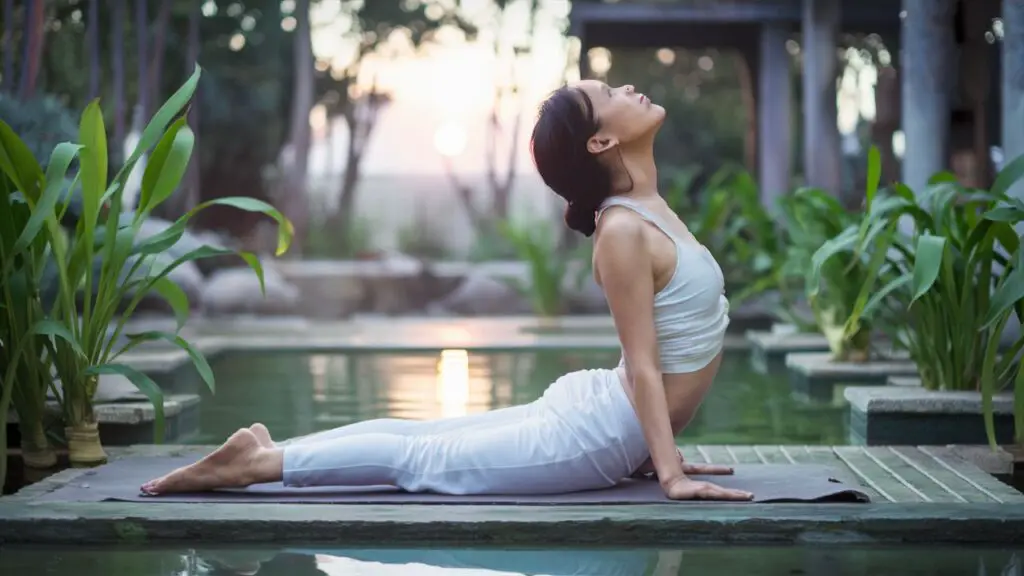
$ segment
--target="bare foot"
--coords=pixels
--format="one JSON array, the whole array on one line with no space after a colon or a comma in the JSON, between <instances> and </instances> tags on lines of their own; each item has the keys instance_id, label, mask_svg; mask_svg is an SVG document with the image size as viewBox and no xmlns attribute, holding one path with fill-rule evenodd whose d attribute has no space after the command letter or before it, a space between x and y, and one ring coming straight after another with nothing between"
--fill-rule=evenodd
<instances>
[{"instance_id":1,"label":"bare foot","mask_svg":"<svg viewBox=\"0 0 1024 576\"><path fill-rule=\"evenodd\" d=\"M255 423L249 427L249 429L257 439L260 445L264 448L275 448L276 446L266 426L260 423Z\"/></svg>"},{"instance_id":2,"label":"bare foot","mask_svg":"<svg viewBox=\"0 0 1024 576\"><path fill-rule=\"evenodd\" d=\"M161 478L149 481L140 488L143 492L150 495L155 495L179 492L200 492L223 488L234 488L245 487L256 483L277 481L281 479L282 471L282 456L280 451L263 448L254 433L248 429L241 429L235 433L219 448L196 463L180 468Z\"/></svg>"}]
</instances>

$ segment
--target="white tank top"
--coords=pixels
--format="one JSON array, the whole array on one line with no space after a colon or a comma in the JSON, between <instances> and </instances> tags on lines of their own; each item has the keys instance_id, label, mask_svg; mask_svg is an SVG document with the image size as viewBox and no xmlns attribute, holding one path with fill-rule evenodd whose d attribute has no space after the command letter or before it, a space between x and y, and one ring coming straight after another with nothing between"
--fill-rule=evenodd
<instances>
[{"instance_id":1,"label":"white tank top","mask_svg":"<svg viewBox=\"0 0 1024 576\"><path fill-rule=\"evenodd\" d=\"M621 206L634 212L656 227L672 240L676 250L676 265L671 279L654 297L654 318L662 373L669 374L696 372L710 364L722 349L726 330L729 323L729 303L724 290L724 279L721 268L706 247L697 243L680 239L654 215L637 202L623 197L613 196L603 202L597 214L598 219L610 206ZM625 363L624 356L620 365Z\"/></svg>"}]
</instances>

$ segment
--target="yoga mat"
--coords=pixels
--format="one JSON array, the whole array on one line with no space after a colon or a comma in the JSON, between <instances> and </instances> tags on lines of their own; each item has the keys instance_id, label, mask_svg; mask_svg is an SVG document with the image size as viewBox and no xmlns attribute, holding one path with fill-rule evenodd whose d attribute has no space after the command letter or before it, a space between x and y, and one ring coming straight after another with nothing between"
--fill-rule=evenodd
<instances>
[{"instance_id":1,"label":"yoga mat","mask_svg":"<svg viewBox=\"0 0 1024 576\"><path fill-rule=\"evenodd\" d=\"M637 504L669 503L657 482L650 480L626 480L611 488L564 494L536 495L494 495L454 496L426 493L409 493L390 487L343 487L287 488L280 483L255 485L245 489L156 496L141 495L138 488L147 480L161 476L178 467L195 462L195 456L169 458L126 457L89 471L49 493L39 496L38 500L83 502L122 501L154 503L239 503L396 504L472 504L557 505ZM756 502L869 502L868 496L855 487L838 482L831 467L815 465L751 464L735 466L735 475L698 477L726 487L746 490L754 493Z\"/></svg>"}]
</instances>

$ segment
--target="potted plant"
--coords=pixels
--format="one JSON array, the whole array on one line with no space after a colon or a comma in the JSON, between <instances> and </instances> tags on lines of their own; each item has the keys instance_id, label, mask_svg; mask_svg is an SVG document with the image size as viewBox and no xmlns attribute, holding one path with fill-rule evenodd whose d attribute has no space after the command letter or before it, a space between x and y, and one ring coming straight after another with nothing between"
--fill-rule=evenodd
<instances>
[{"instance_id":1,"label":"potted plant","mask_svg":"<svg viewBox=\"0 0 1024 576\"><path fill-rule=\"evenodd\" d=\"M145 342L163 339L185 350L209 389L214 389L214 377L203 355L177 333L188 319L189 305L184 291L168 279L168 274L182 263L236 252L223 248L202 246L172 260L164 253L181 238L192 216L215 203L264 214L278 222L278 256L286 251L292 237L292 226L274 207L253 198L227 197L201 203L160 233L141 239L138 233L143 221L177 189L193 151L194 137L182 113L193 96L202 71L197 67L192 76L167 100L144 129L138 146L113 178L108 178L106 133L98 100L88 104L80 119L78 144L64 143L56 148L45 175L26 147L5 125L0 155L13 160L0 166L30 207L32 225L42 228L58 275L57 297L46 312L49 322L61 328L47 332L46 351L60 380L59 400L71 465L90 466L106 462L91 402L102 374L120 374L132 381L153 404L156 417L154 424L158 443L163 435L163 399L161 390L146 374L115 361L121 354ZM177 330L172 333L155 331L124 335L124 329L142 298L153 292L167 301L177 318ZM149 153L136 209L122 215L124 186L138 159ZM73 231L66 234L59 222L72 194L80 194L82 212ZM263 270L257 257L249 252L237 253L255 272L263 288ZM79 165L69 194L62 194L66 173L74 160Z\"/></svg>"},{"instance_id":2,"label":"potted plant","mask_svg":"<svg viewBox=\"0 0 1024 576\"><path fill-rule=\"evenodd\" d=\"M871 269L870 255L854 249L838 249L846 245L848 235L856 233L863 214L849 211L833 196L821 190L808 188L799 190L780 200L780 213L789 238L781 274L783 278L797 278L804 287L814 319L814 327L826 337L834 362L866 362L871 352L872 318L863 315L855 330L847 332L846 327L847 320L853 312L863 284L868 280ZM880 181L880 157L877 149L872 147L868 155L867 196L874 196ZM831 255L815 266L814 256L818 251Z\"/></svg>"},{"instance_id":3,"label":"potted plant","mask_svg":"<svg viewBox=\"0 0 1024 576\"><path fill-rule=\"evenodd\" d=\"M860 331L863 319L875 317L877 326L888 334L895 346L908 350L926 390L968 390L980 392L988 441L995 444L992 395L1012 383L1015 393L1015 437L1018 442L1024 441L1024 408L1024 376L1017 358L1024 345L1022 338L1000 352L1000 338L1012 314L1024 320L1024 256L1015 227L1024 221L1024 203L1007 195L1008 188L1024 174L1024 157L1018 158L1001 171L990 191L966 190L949 174L938 174L920 197L901 183L880 194L869 188L864 219L819 250L813 258L816 275L823 265L841 253L865 254L870 262L868 275L863 279L855 306L845 325L846 335ZM903 232L909 223L913 231Z\"/></svg>"}]
</instances>

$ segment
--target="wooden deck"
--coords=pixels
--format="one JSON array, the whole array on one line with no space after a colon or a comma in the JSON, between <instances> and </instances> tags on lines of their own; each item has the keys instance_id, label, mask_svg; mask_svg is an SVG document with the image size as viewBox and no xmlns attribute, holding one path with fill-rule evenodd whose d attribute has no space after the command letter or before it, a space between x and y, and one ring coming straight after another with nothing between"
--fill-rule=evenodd
<instances>
[{"instance_id":1,"label":"wooden deck","mask_svg":"<svg viewBox=\"0 0 1024 576\"><path fill-rule=\"evenodd\" d=\"M768 463L821 464L834 467L841 475L840 480L845 483L858 485L877 503L981 503L1024 504L1024 495L949 449L941 447L876 446L685 446L683 456L694 462L731 463Z\"/></svg>"},{"instance_id":2,"label":"wooden deck","mask_svg":"<svg viewBox=\"0 0 1024 576\"><path fill-rule=\"evenodd\" d=\"M0 545L32 544L81 545L126 544L265 544L270 543L413 546L527 546L558 547L587 546L646 547L697 544L832 545L849 543L887 545L1014 545L1024 541L1024 496L960 455L965 452L955 448L851 446L685 446L684 456L694 462L822 464L831 466L841 482L858 486L872 497L872 503L724 503L517 506L489 505L171 504L122 502L69 502L40 499L40 495L80 479L81 470L65 470L0 501ZM110 449L112 458L126 455L159 457L194 451L197 447L143 446Z\"/></svg>"}]
</instances>

